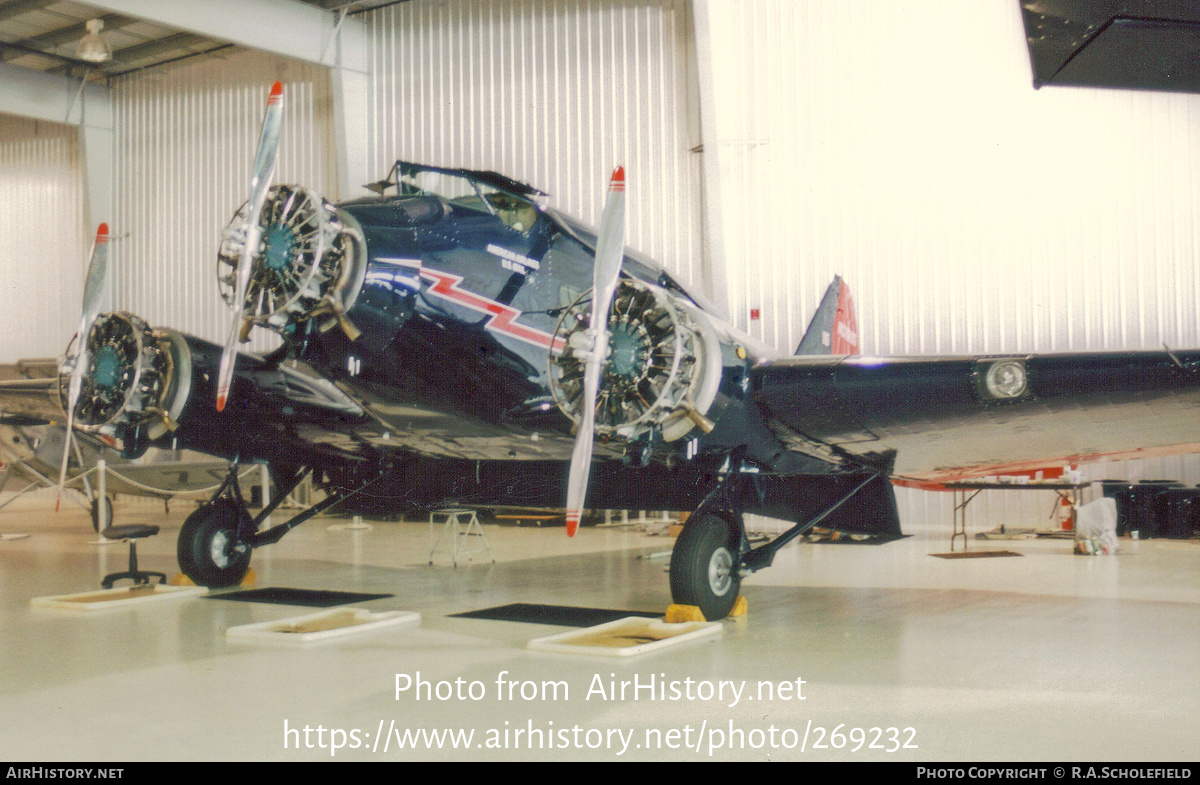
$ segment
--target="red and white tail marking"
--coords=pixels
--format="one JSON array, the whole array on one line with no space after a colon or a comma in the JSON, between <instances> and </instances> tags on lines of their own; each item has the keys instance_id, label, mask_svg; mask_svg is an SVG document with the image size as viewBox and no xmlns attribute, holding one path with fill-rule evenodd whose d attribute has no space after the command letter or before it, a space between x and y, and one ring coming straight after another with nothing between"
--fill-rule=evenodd
<instances>
[{"instance_id":1,"label":"red and white tail marking","mask_svg":"<svg viewBox=\"0 0 1200 785\"><path fill-rule=\"evenodd\" d=\"M566 529L568 537L573 537L578 529L581 517L581 510L568 510L566 514Z\"/></svg>"},{"instance_id":2,"label":"red and white tail marking","mask_svg":"<svg viewBox=\"0 0 1200 785\"><path fill-rule=\"evenodd\" d=\"M837 310L834 322L831 351L832 355L853 355L859 353L859 344L858 331L853 301L848 285L843 281L839 294Z\"/></svg>"},{"instance_id":3,"label":"red and white tail marking","mask_svg":"<svg viewBox=\"0 0 1200 785\"><path fill-rule=\"evenodd\" d=\"M275 81L273 84L269 94L268 105L277 104L282 101L283 87L281 81Z\"/></svg>"}]
</instances>

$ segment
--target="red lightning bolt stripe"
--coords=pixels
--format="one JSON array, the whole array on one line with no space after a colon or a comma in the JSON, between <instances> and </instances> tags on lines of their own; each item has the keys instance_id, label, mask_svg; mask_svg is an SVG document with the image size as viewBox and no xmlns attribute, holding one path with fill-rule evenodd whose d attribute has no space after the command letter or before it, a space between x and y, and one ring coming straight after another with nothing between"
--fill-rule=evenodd
<instances>
[{"instance_id":1,"label":"red lightning bolt stripe","mask_svg":"<svg viewBox=\"0 0 1200 785\"><path fill-rule=\"evenodd\" d=\"M521 311L459 288L463 277L422 268L420 275L433 283L428 292L491 317L485 327L490 330L542 348L551 349L562 349L565 345L562 340L555 339L550 334L516 323L516 319L522 315Z\"/></svg>"}]
</instances>

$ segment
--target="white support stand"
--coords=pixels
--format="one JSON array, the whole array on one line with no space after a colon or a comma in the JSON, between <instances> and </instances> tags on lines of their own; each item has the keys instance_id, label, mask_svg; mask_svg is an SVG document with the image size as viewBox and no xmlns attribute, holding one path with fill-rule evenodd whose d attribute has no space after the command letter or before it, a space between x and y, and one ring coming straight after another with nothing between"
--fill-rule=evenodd
<instances>
[{"instance_id":1,"label":"white support stand","mask_svg":"<svg viewBox=\"0 0 1200 785\"><path fill-rule=\"evenodd\" d=\"M22 459L14 458L6 463L9 470L6 474L5 482L13 470L22 472L32 479L30 483L0 504L0 508L2 508L28 492L45 488L57 488L57 481L39 472ZM72 493L63 494L66 499L86 510L90 507ZM86 473L69 479L68 484L80 481L86 484ZM4 487L0 486L0 491Z\"/></svg>"},{"instance_id":2,"label":"white support stand","mask_svg":"<svg viewBox=\"0 0 1200 785\"><path fill-rule=\"evenodd\" d=\"M95 467L97 479L97 494L93 503L96 507L98 539L92 544L109 544L120 541L107 539L103 534L104 530L111 524L112 520L106 520L108 508L106 491L107 487L106 479L107 469L105 458L97 459Z\"/></svg>"},{"instance_id":3,"label":"white support stand","mask_svg":"<svg viewBox=\"0 0 1200 785\"><path fill-rule=\"evenodd\" d=\"M271 504L270 493L271 481L270 479L269 466L265 463L260 465L261 491L262 503L264 509ZM271 517L268 515L260 525L260 529L269 529L271 526Z\"/></svg>"},{"instance_id":4,"label":"white support stand","mask_svg":"<svg viewBox=\"0 0 1200 785\"><path fill-rule=\"evenodd\" d=\"M281 505L291 508L298 508L305 509L314 505L314 494L311 474L307 474L300 483L289 495Z\"/></svg>"},{"instance_id":5,"label":"white support stand","mask_svg":"<svg viewBox=\"0 0 1200 785\"><path fill-rule=\"evenodd\" d=\"M494 564L495 559L488 541L479 521L476 511L467 509L453 508L431 511L429 521L429 533L430 545L429 564L433 565L434 555L442 546L443 541L449 535L448 550L455 568L460 557L469 556L474 553L486 552ZM479 547L471 547L466 539L473 536L478 536L483 544ZM440 532L435 535L435 531L439 523L439 518L443 518Z\"/></svg>"},{"instance_id":6,"label":"white support stand","mask_svg":"<svg viewBox=\"0 0 1200 785\"><path fill-rule=\"evenodd\" d=\"M628 526L631 522L629 514L629 510L623 509L616 512L620 512L619 521L614 520L614 510L610 509L604 509L605 519L603 524L598 524L598 527L619 527Z\"/></svg>"}]
</instances>

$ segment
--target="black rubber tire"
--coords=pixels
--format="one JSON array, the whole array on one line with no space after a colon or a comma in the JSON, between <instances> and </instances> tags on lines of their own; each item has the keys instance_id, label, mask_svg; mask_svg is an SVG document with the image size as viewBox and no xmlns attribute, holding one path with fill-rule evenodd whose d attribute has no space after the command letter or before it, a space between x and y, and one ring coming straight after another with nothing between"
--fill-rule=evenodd
<instances>
[{"instance_id":1,"label":"black rubber tire","mask_svg":"<svg viewBox=\"0 0 1200 785\"><path fill-rule=\"evenodd\" d=\"M722 516L703 514L689 519L676 541L670 563L670 585L673 600L676 604L698 606L707 620L714 621L726 617L733 608L739 595L740 583L737 554L738 547L732 526Z\"/></svg>"},{"instance_id":2,"label":"black rubber tire","mask_svg":"<svg viewBox=\"0 0 1200 785\"><path fill-rule=\"evenodd\" d=\"M246 575L251 559L252 549L239 550L235 548L239 517L249 519L248 514L231 499L222 498L200 507L187 518L181 528L177 545L177 554L181 571L197 585L215 588L238 585Z\"/></svg>"},{"instance_id":3,"label":"black rubber tire","mask_svg":"<svg viewBox=\"0 0 1200 785\"><path fill-rule=\"evenodd\" d=\"M113 508L111 497L105 497L103 500L103 507L105 514L105 518L102 526L100 519L101 503L99 498L93 499L90 511L91 518L94 531L98 533L103 529L113 525Z\"/></svg>"}]
</instances>

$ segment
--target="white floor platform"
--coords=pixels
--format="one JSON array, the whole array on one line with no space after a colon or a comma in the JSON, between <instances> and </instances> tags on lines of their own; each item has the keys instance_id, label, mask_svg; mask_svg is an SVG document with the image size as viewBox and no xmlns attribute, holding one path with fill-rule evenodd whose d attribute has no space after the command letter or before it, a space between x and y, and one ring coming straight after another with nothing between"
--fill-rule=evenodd
<instances>
[{"instance_id":1,"label":"white floor platform","mask_svg":"<svg viewBox=\"0 0 1200 785\"><path fill-rule=\"evenodd\" d=\"M30 598L93 590L128 558L124 545L99 545L82 511L51 512L53 501L31 498L0 511L0 534L27 532L28 538L0 542L0 757L36 761L275 760L705 760L1086 761L1194 759L1200 699L1200 542L1126 541L1118 557L1075 557L1069 541L1004 541L1024 558L943 560L928 555L948 550L949 532L905 524L912 538L887 545L794 544L780 554L774 567L745 581L749 617L724 622L724 634L626 660L529 650L527 642L568 628L456 618L450 614L519 602L644 611L664 610L670 601L664 560L644 557L671 549L671 539L626 530L585 528L570 541L562 529L485 526L497 562L428 566L428 523L373 523L371 530L330 529L340 519L315 519L254 556L260 586L390 593L390 598L355 604L372 612L415 611L421 621L296 647L256 646L226 639L228 628L305 615L314 609L191 598L98 615L31 607ZM130 503L117 506L118 523L153 522L165 530L137 546L142 568L175 573L175 536L189 505L179 504L164 521L160 507Z\"/></svg>"}]
</instances>

